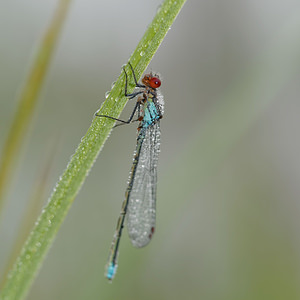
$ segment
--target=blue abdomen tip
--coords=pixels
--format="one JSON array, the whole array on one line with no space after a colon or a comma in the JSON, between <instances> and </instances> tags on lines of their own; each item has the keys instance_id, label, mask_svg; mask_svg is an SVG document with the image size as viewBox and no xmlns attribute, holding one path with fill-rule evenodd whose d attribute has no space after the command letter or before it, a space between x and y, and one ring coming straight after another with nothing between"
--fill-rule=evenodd
<instances>
[{"instance_id":1,"label":"blue abdomen tip","mask_svg":"<svg viewBox=\"0 0 300 300\"><path fill-rule=\"evenodd\" d=\"M108 266L107 268L106 277L107 279L112 280L114 277L116 273L117 265L115 265L111 262Z\"/></svg>"}]
</instances>

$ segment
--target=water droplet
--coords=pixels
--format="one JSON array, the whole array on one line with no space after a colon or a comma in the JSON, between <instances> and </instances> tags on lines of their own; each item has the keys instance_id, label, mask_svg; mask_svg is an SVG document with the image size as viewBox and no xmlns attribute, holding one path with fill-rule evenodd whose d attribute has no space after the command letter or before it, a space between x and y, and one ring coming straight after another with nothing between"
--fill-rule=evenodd
<instances>
[{"instance_id":1,"label":"water droplet","mask_svg":"<svg viewBox=\"0 0 300 300\"><path fill-rule=\"evenodd\" d=\"M111 86L111 89L113 89L116 82L117 81L114 81Z\"/></svg>"},{"instance_id":2,"label":"water droplet","mask_svg":"<svg viewBox=\"0 0 300 300\"><path fill-rule=\"evenodd\" d=\"M107 91L105 94L105 98L107 99L110 93L110 91Z\"/></svg>"},{"instance_id":3,"label":"water droplet","mask_svg":"<svg viewBox=\"0 0 300 300\"><path fill-rule=\"evenodd\" d=\"M146 52L142 50L141 52L140 50L140 56L143 56L145 53Z\"/></svg>"}]
</instances>

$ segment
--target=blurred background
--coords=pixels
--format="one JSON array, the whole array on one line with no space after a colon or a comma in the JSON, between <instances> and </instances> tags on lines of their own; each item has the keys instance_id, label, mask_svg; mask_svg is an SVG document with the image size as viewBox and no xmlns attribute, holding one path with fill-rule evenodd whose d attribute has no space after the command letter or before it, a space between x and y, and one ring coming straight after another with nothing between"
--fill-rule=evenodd
<instances>
[{"instance_id":1,"label":"blurred background","mask_svg":"<svg viewBox=\"0 0 300 300\"><path fill-rule=\"evenodd\" d=\"M161 122L162 142L158 173L157 229L153 240L146 248L136 249L132 247L125 231L121 244L118 271L112 285L104 277L104 270L117 220L123 199L136 141L136 125L129 125L114 129L67 216L31 290L28 299L264 299L300 299L300 201L300 142L299 138L300 118L300 2L295 0L195 1L189 0L185 5L149 66L149 70L160 72L163 80L161 90L165 97L165 115ZM0 219L0 270L2 275L12 251L26 215L35 216L30 203L35 190L43 184L44 190L35 209L40 210L90 124L94 114L104 100L104 95L111 87L154 16L161 1L119 0L113 1L75 0L71 6L40 96L40 101L28 134ZM2 150L17 104L19 95L42 37L51 20L57 4L54 0L0 1L0 100L0 141ZM134 106L129 102L121 117L126 120Z\"/></svg>"}]
</instances>

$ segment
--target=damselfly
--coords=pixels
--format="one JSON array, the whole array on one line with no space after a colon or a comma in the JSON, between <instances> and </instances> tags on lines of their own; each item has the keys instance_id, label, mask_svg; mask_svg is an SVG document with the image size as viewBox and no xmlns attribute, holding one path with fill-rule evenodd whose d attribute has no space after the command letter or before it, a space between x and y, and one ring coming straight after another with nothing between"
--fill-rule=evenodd
<instances>
[{"instance_id":1,"label":"damselfly","mask_svg":"<svg viewBox=\"0 0 300 300\"><path fill-rule=\"evenodd\" d=\"M125 197L111 246L110 253L105 275L111 281L116 273L117 266L118 252L122 232L124 225L125 217L127 214L127 226L130 239L134 247L144 247L149 243L155 230L156 210L157 165L158 155L160 148L160 119L162 118L164 110L164 104L163 97L157 89L160 87L161 83L159 76L151 73L144 75L141 84L137 82L135 74L131 64L129 63L136 86L139 90L129 94L127 93L128 77L126 70L123 68L125 75L125 95L128 99L132 99L138 96L134 109L129 119L126 121L103 115L96 115L102 117L106 117L121 122L115 126L139 120L137 143ZM137 112L137 120L133 119Z\"/></svg>"}]
</instances>

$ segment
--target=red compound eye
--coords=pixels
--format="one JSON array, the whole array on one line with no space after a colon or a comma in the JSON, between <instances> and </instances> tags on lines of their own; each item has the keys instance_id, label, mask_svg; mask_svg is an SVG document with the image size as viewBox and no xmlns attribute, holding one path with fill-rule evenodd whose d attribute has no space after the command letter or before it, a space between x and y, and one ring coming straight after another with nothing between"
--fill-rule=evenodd
<instances>
[{"instance_id":1,"label":"red compound eye","mask_svg":"<svg viewBox=\"0 0 300 300\"><path fill-rule=\"evenodd\" d=\"M161 82L159 78L157 77L152 77L149 82L150 87L155 89L161 86Z\"/></svg>"}]
</instances>

